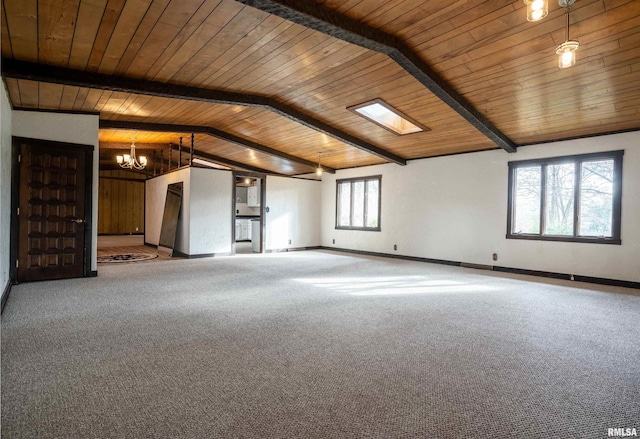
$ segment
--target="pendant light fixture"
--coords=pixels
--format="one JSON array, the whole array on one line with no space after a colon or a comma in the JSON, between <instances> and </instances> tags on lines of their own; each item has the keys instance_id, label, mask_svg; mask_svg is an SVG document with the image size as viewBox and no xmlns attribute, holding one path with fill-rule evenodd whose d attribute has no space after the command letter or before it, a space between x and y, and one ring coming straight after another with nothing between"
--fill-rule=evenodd
<instances>
[{"instance_id":1,"label":"pendant light fixture","mask_svg":"<svg viewBox=\"0 0 640 439\"><path fill-rule=\"evenodd\" d=\"M539 21L548 15L548 0L524 0L524 2L527 6L527 20L531 22Z\"/></svg>"},{"instance_id":2,"label":"pendant light fixture","mask_svg":"<svg viewBox=\"0 0 640 439\"><path fill-rule=\"evenodd\" d=\"M318 166L316 169L316 173L318 176L322 176L323 170L322 166L321 165L321 156L322 152L318 152Z\"/></svg>"},{"instance_id":3,"label":"pendant light fixture","mask_svg":"<svg viewBox=\"0 0 640 439\"><path fill-rule=\"evenodd\" d=\"M137 159L135 149L135 138L131 138L132 142L130 149L130 154L118 155L116 156L116 160L120 167L127 169L132 169L141 170L145 168L147 163L147 158L144 156L140 156L140 160Z\"/></svg>"},{"instance_id":4,"label":"pendant light fixture","mask_svg":"<svg viewBox=\"0 0 640 439\"><path fill-rule=\"evenodd\" d=\"M557 47L556 54L559 55L559 59L558 64L559 68L567 68L576 64L576 52L579 47L578 41L573 41L569 39L569 19L570 7L576 0L558 0L559 5L566 8L566 24L565 41Z\"/></svg>"}]
</instances>

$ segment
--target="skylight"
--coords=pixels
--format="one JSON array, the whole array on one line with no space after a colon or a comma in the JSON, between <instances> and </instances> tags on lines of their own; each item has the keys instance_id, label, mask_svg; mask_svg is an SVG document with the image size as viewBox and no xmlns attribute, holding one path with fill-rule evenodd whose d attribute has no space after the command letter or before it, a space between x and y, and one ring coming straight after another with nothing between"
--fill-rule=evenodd
<instances>
[{"instance_id":1,"label":"skylight","mask_svg":"<svg viewBox=\"0 0 640 439\"><path fill-rule=\"evenodd\" d=\"M429 129L410 119L380 99L376 100L350 107L348 109L393 132L399 135L403 135L425 131Z\"/></svg>"}]
</instances>

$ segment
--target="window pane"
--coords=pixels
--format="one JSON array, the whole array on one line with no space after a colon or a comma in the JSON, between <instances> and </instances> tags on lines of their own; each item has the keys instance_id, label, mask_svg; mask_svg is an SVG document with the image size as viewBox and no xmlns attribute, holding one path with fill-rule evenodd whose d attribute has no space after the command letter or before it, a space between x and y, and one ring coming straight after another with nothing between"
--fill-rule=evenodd
<instances>
[{"instance_id":1,"label":"window pane","mask_svg":"<svg viewBox=\"0 0 640 439\"><path fill-rule=\"evenodd\" d=\"M371 180L367 182L367 211L366 218L367 222L366 227L373 228L377 228L379 224L378 221L378 214L379 192L379 180Z\"/></svg>"},{"instance_id":2,"label":"window pane","mask_svg":"<svg viewBox=\"0 0 640 439\"><path fill-rule=\"evenodd\" d=\"M379 176L369 176L350 179L341 180L337 182L336 212L337 216L336 223L336 228L343 228L380 231L380 217L379 217L381 181Z\"/></svg>"},{"instance_id":3,"label":"window pane","mask_svg":"<svg viewBox=\"0 0 640 439\"><path fill-rule=\"evenodd\" d=\"M360 181L355 181L353 184L353 199L352 226L355 227L364 227L364 190L365 184L362 180Z\"/></svg>"},{"instance_id":4,"label":"window pane","mask_svg":"<svg viewBox=\"0 0 640 439\"><path fill-rule=\"evenodd\" d=\"M597 236L612 237L613 198L613 181L614 163L613 159L609 159L582 163L580 201L580 227L579 234L583 236Z\"/></svg>"},{"instance_id":5,"label":"window pane","mask_svg":"<svg viewBox=\"0 0 640 439\"><path fill-rule=\"evenodd\" d=\"M590 242L602 244L621 244L621 190L623 150L599 153L585 154L519 162L509 162L510 180L509 192L510 198L508 223L510 228L506 238L521 239Z\"/></svg>"},{"instance_id":6,"label":"window pane","mask_svg":"<svg viewBox=\"0 0 640 439\"><path fill-rule=\"evenodd\" d=\"M350 226L351 194L351 182L346 182L344 183L340 183L338 192L339 196L339 201L338 224L340 226Z\"/></svg>"},{"instance_id":7,"label":"window pane","mask_svg":"<svg viewBox=\"0 0 640 439\"><path fill-rule=\"evenodd\" d=\"M520 167L515 170L514 212L515 222L513 220L512 233L538 234L540 231L540 200L541 178L541 166L533 167Z\"/></svg>"},{"instance_id":8,"label":"window pane","mask_svg":"<svg viewBox=\"0 0 640 439\"><path fill-rule=\"evenodd\" d=\"M553 235L573 235L574 211L574 197L575 163L568 163L566 164L552 164L547 166L546 183L546 208L545 217L546 225L544 234Z\"/></svg>"}]
</instances>

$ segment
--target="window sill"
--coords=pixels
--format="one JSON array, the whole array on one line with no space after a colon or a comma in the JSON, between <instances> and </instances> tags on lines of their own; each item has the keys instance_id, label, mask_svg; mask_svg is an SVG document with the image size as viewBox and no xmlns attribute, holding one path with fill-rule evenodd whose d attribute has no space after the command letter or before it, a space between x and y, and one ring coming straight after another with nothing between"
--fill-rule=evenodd
<instances>
[{"instance_id":1,"label":"window sill","mask_svg":"<svg viewBox=\"0 0 640 439\"><path fill-rule=\"evenodd\" d=\"M379 232L381 231L381 227L375 228L353 227L337 226L336 226L335 229L338 230L349 230L368 231L375 231Z\"/></svg>"},{"instance_id":2,"label":"window sill","mask_svg":"<svg viewBox=\"0 0 640 439\"><path fill-rule=\"evenodd\" d=\"M507 234L506 237L508 239L531 240L544 241L567 242L589 243L594 244L604 244L621 245L621 239L617 238L598 238L584 237L562 236L549 236L541 235L519 234Z\"/></svg>"}]
</instances>

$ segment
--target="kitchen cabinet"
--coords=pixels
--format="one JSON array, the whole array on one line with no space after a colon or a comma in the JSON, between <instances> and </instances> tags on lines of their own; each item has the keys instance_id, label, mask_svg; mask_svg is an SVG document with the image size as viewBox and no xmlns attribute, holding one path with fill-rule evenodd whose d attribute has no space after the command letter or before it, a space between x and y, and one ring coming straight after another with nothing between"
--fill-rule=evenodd
<instances>
[{"instance_id":1,"label":"kitchen cabinet","mask_svg":"<svg viewBox=\"0 0 640 439\"><path fill-rule=\"evenodd\" d=\"M242 225L241 232L241 236L242 236L244 240L249 240L251 235L250 234L249 229L250 225L249 221L245 221Z\"/></svg>"},{"instance_id":2,"label":"kitchen cabinet","mask_svg":"<svg viewBox=\"0 0 640 439\"><path fill-rule=\"evenodd\" d=\"M252 207L259 207L260 205L260 187L261 186L257 185L255 186L251 186L247 188L247 206Z\"/></svg>"},{"instance_id":3,"label":"kitchen cabinet","mask_svg":"<svg viewBox=\"0 0 640 439\"><path fill-rule=\"evenodd\" d=\"M242 239L242 226L239 220L236 220L235 227L235 237L236 241L241 241Z\"/></svg>"},{"instance_id":4,"label":"kitchen cabinet","mask_svg":"<svg viewBox=\"0 0 640 439\"><path fill-rule=\"evenodd\" d=\"M246 241L251 240L251 223L250 219L236 219L235 225L236 237L236 241Z\"/></svg>"}]
</instances>

